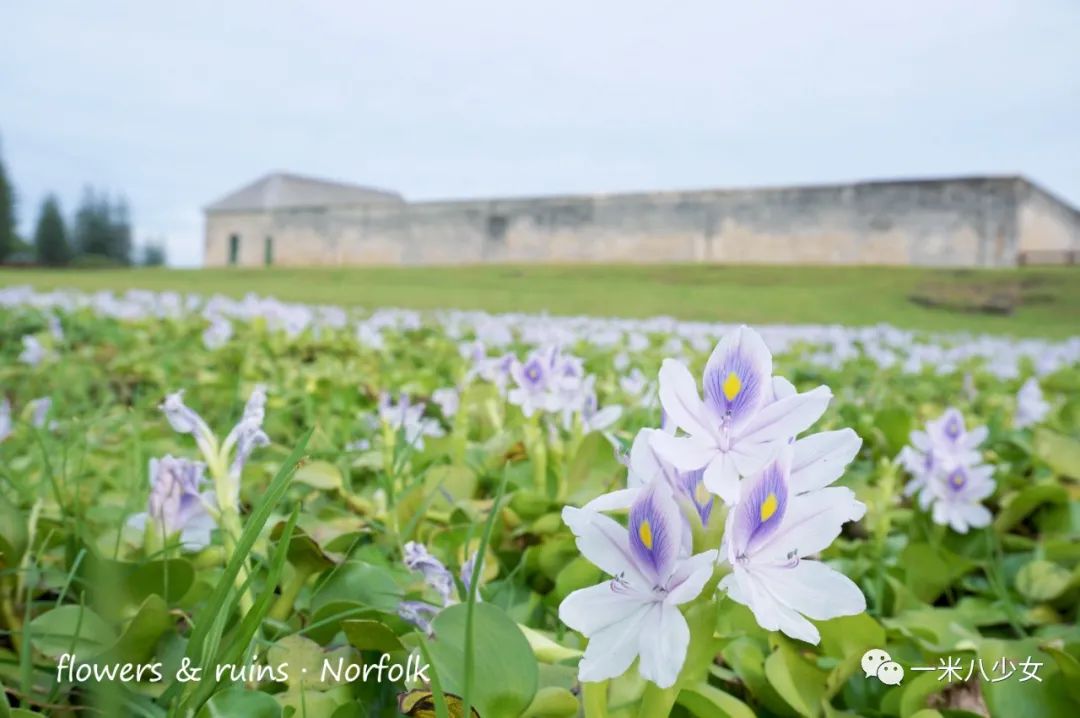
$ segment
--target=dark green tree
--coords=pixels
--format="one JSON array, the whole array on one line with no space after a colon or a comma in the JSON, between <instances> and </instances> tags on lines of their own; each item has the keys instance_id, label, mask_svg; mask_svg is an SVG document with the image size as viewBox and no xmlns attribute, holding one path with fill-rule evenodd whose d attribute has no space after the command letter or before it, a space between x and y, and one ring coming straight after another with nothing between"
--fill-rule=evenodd
<instances>
[{"instance_id":1,"label":"dark green tree","mask_svg":"<svg viewBox=\"0 0 1080 718\"><path fill-rule=\"evenodd\" d=\"M120 197L115 204L109 204L109 214L111 230L111 238L108 256L117 262L127 265L132 264L132 232L129 207L126 198Z\"/></svg>"},{"instance_id":2,"label":"dark green tree","mask_svg":"<svg viewBox=\"0 0 1080 718\"><path fill-rule=\"evenodd\" d=\"M34 244L38 262L51 266L61 266L67 264L71 258L71 250L68 240L66 227L57 198L53 195L49 195L43 202L37 222L34 235Z\"/></svg>"},{"instance_id":3,"label":"dark green tree","mask_svg":"<svg viewBox=\"0 0 1080 718\"><path fill-rule=\"evenodd\" d=\"M161 266L165 265L167 260L166 248L164 242L157 241L155 242L149 242L143 247L141 260L141 264L148 267Z\"/></svg>"},{"instance_id":4,"label":"dark green tree","mask_svg":"<svg viewBox=\"0 0 1080 718\"><path fill-rule=\"evenodd\" d=\"M73 238L76 251L82 256L92 256L103 259L110 258L112 242L112 231L108 198L98 194L90 186L84 190L82 199L74 217Z\"/></svg>"},{"instance_id":5,"label":"dark green tree","mask_svg":"<svg viewBox=\"0 0 1080 718\"><path fill-rule=\"evenodd\" d=\"M16 249L18 242L16 227L15 206L16 202L14 188L7 175L2 158L0 158L0 264L4 263Z\"/></svg>"}]
</instances>

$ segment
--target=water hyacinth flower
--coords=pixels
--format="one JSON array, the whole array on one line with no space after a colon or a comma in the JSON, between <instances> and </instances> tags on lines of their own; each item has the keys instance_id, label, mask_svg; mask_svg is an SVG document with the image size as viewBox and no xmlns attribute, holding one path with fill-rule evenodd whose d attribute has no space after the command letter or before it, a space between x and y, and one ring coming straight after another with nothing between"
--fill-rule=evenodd
<instances>
[{"instance_id":1,"label":"water hyacinth flower","mask_svg":"<svg viewBox=\"0 0 1080 718\"><path fill-rule=\"evenodd\" d=\"M36 428L41 429L46 428L48 418L52 405L52 399L48 397L41 397L31 401L29 406L31 413L31 424Z\"/></svg>"},{"instance_id":2,"label":"water hyacinth flower","mask_svg":"<svg viewBox=\"0 0 1080 718\"><path fill-rule=\"evenodd\" d=\"M828 547L839 534L844 523L860 519L867 510L850 489L843 487L827 487L799 493L791 480L792 449L786 447L778 457L749 481L739 502L729 513L724 536L725 556L733 571L721 580L720 586L733 600L749 607L759 625L768 630L778 630L793 638L816 644L820 641L819 631L806 619L822 620L861 613L866 609L865 596L850 579L821 562L806 558Z\"/></svg>"},{"instance_id":3,"label":"water hyacinth flower","mask_svg":"<svg viewBox=\"0 0 1080 718\"><path fill-rule=\"evenodd\" d=\"M411 541L403 546L403 557L405 565L411 570L420 572L424 576L425 582L441 596L445 607L452 603L455 590L452 573L421 544Z\"/></svg>"},{"instance_id":4,"label":"water hyacinth flower","mask_svg":"<svg viewBox=\"0 0 1080 718\"><path fill-rule=\"evenodd\" d=\"M931 508L931 518L936 524L948 526L958 533L966 533L971 528L982 528L990 524L993 515L981 502L992 494L995 488L995 482L992 477L993 467L986 465L967 466L959 464L947 469L939 471L932 477L919 497L921 508Z\"/></svg>"},{"instance_id":5,"label":"water hyacinth flower","mask_svg":"<svg viewBox=\"0 0 1080 718\"><path fill-rule=\"evenodd\" d=\"M233 334L233 326L231 322L220 316L215 315L210 318L210 324L202 334L202 340L205 348L209 350L216 350L227 344Z\"/></svg>"},{"instance_id":6,"label":"water hyacinth flower","mask_svg":"<svg viewBox=\"0 0 1080 718\"><path fill-rule=\"evenodd\" d=\"M510 375L516 385L508 392L508 400L521 408L524 415L530 417L539 410L552 410L551 386L553 369L551 352L533 352L524 363L515 362L510 368Z\"/></svg>"},{"instance_id":7,"label":"water hyacinth flower","mask_svg":"<svg viewBox=\"0 0 1080 718\"><path fill-rule=\"evenodd\" d=\"M689 643L689 626L678 607L698 597L712 575L717 553L714 549L688 557L683 549L683 518L668 488L657 481L641 494L631 507L627 529L607 516L587 509L564 507L563 519L574 534L581 554L613 578L603 583L570 593L559 606L559 617L567 626L584 634L590 640L577 670L582 682L600 681L622 675L638 657L640 675L663 688L673 686L684 664Z\"/></svg>"},{"instance_id":8,"label":"water hyacinth flower","mask_svg":"<svg viewBox=\"0 0 1080 718\"><path fill-rule=\"evenodd\" d=\"M38 367L48 356L48 352L38 339L34 336L30 335L23 335L22 340L23 348L18 357L18 360L32 367Z\"/></svg>"},{"instance_id":9,"label":"water hyacinth flower","mask_svg":"<svg viewBox=\"0 0 1080 718\"><path fill-rule=\"evenodd\" d=\"M772 372L772 356L761 337L753 330L743 326L721 338L707 362L702 379L705 401L700 398L695 382L685 365L672 359L665 359L659 373L659 394L664 413L687 435L653 434L657 452L680 470L689 471L704 468L704 484L730 506L738 500L740 479L758 471L791 439L814 423L824 412L833 394L824 385L805 393L787 393L790 383L781 382L782 390L778 393Z\"/></svg>"},{"instance_id":10,"label":"water hyacinth flower","mask_svg":"<svg viewBox=\"0 0 1080 718\"><path fill-rule=\"evenodd\" d=\"M395 431L403 431L406 443L417 449L424 449L424 436L441 437L445 433L439 423L434 419L424 417L425 403L413 403L407 395L402 393L395 404L389 393L383 392L380 397L378 408L379 420Z\"/></svg>"},{"instance_id":11,"label":"water hyacinth flower","mask_svg":"<svg viewBox=\"0 0 1080 718\"><path fill-rule=\"evenodd\" d=\"M13 431L13 426L11 405L8 399L5 397L0 400L0 442L4 441Z\"/></svg>"},{"instance_id":12,"label":"water hyacinth flower","mask_svg":"<svg viewBox=\"0 0 1080 718\"><path fill-rule=\"evenodd\" d=\"M980 462L981 456L977 448L986 437L987 429L983 426L967 432L962 414L956 409L950 408L936 420L928 422L925 431L917 430L910 433L909 438L910 444L902 449L897 459L913 478L904 488L905 496L912 496L926 489L930 482L940 473L949 471L957 466L974 466Z\"/></svg>"},{"instance_id":13,"label":"water hyacinth flower","mask_svg":"<svg viewBox=\"0 0 1080 718\"><path fill-rule=\"evenodd\" d=\"M1028 427L1037 424L1043 420L1049 412L1050 406L1044 397L1037 379L1031 376L1022 386L1017 395L1017 406L1014 421L1014 426L1019 429Z\"/></svg>"},{"instance_id":14,"label":"water hyacinth flower","mask_svg":"<svg viewBox=\"0 0 1080 718\"><path fill-rule=\"evenodd\" d=\"M445 418L450 418L456 415L460 404L460 396L458 390L452 387L436 389L432 394L432 400L439 408Z\"/></svg>"},{"instance_id":15,"label":"water hyacinth flower","mask_svg":"<svg viewBox=\"0 0 1080 718\"><path fill-rule=\"evenodd\" d=\"M218 499L223 506L234 507L238 505L241 473L254 449L269 444L270 440L262 428L265 415L266 387L260 384L255 386L246 404L241 417L221 443L199 414L183 402L183 390L169 394L160 407L171 427L179 433L192 435L214 479Z\"/></svg>"},{"instance_id":16,"label":"water hyacinth flower","mask_svg":"<svg viewBox=\"0 0 1080 718\"><path fill-rule=\"evenodd\" d=\"M180 545L186 549L195 551L200 550L210 544L212 531L217 524L211 512L216 512L216 502L212 490L203 490L208 481L204 478L205 464L167 455L159 459L150 459L149 472L151 490L147 505L147 511L133 516L128 520L128 525L140 531L147 530L148 522L151 530L164 539L179 534Z\"/></svg>"}]
</instances>

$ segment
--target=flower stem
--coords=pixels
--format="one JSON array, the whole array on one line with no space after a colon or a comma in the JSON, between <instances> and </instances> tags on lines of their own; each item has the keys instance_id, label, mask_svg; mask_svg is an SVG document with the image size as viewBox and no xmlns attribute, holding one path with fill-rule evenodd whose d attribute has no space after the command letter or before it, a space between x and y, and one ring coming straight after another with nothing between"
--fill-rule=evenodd
<instances>
[{"instance_id":1,"label":"flower stem","mask_svg":"<svg viewBox=\"0 0 1080 718\"><path fill-rule=\"evenodd\" d=\"M608 714L607 708L608 686L608 681L600 682L586 682L582 684L582 693L585 718L607 718Z\"/></svg>"},{"instance_id":2,"label":"flower stem","mask_svg":"<svg viewBox=\"0 0 1080 718\"><path fill-rule=\"evenodd\" d=\"M660 688L650 681L646 686L638 713L638 718L667 718L670 714L678 694L678 689L674 686L664 689Z\"/></svg>"},{"instance_id":3,"label":"flower stem","mask_svg":"<svg viewBox=\"0 0 1080 718\"><path fill-rule=\"evenodd\" d=\"M297 567L290 578L283 584L281 592L269 612L269 618L279 621L285 621L292 611L297 597L311 575L312 571L306 567Z\"/></svg>"}]
</instances>

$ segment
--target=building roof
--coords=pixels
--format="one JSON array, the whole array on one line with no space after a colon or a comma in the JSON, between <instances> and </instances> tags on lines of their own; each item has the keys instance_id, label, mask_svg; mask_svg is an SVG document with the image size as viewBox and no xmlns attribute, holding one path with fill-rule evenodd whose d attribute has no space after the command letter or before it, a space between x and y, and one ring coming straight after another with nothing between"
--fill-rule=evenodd
<instances>
[{"instance_id":1,"label":"building roof","mask_svg":"<svg viewBox=\"0 0 1080 718\"><path fill-rule=\"evenodd\" d=\"M352 205L392 202L399 203L404 201L399 193L369 187L279 172L269 174L229 194L205 207L205 212L261 211L275 209L287 209Z\"/></svg>"}]
</instances>

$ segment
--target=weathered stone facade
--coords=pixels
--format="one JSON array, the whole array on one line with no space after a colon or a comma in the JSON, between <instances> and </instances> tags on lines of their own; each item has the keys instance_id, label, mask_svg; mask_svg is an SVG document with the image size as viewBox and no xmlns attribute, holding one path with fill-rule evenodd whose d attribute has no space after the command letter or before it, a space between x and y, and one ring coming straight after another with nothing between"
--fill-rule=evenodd
<instances>
[{"instance_id":1,"label":"weathered stone facade","mask_svg":"<svg viewBox=\"0 0 1080 718\"><path fill-rule=\"evenodd\" d=\"M625 262L692 262L781 264L904 265L986 267L1012 266L1027 261L1080 261L1080 212L1020 176L873 182L826 186L418 202L407 202L393 193L284 175L271 175L206 208L205 265L210 266L314 265Z\"/></svg>"}]
</instances>

